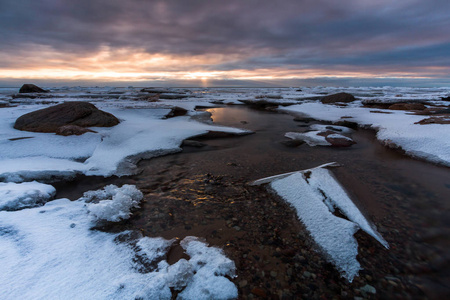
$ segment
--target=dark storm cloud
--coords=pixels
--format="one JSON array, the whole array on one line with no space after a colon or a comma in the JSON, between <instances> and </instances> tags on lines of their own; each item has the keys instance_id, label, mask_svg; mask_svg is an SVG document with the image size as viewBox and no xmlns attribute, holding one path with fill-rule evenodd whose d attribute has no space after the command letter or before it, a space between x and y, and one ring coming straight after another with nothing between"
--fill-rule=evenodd
<instances>
[{"instance_id":1,"label":"dark storm cloud","mask_svg":"<svg viewBox=\"0 0 450 300\"><path fill-rule=\"evenodd\" d=\"M2 0L0 4L0 51L13 57L19 53L23 56L32 55L34 46L42 46L79 56L88 55L106 45L115 48L141 48L150 53L160 53L184 55L218 54L237 55L242 58L217 67L221 69L269 67L273 65L330 67L334 65L369 66L390 64L437 65L448 64L450 36L447 31L450 26L450 0L408 0L390 1L346 0L340 1L326 0L256 1L199 1L185 0L181 1L111 0ZM2 61L3 66L13 65L18 62Z\"/></svg>"}]
</instances>

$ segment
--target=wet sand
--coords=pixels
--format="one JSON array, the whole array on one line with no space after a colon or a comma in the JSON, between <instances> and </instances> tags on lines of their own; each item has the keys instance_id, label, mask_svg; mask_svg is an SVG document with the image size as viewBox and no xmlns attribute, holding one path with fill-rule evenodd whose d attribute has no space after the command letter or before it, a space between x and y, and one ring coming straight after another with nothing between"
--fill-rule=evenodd
<instances>
[{"instance_id":1,"label":"wet sand","mask_svg":"<svg viewBox=\"0 0 450 300\"><path fill-rule=\"evenodd\" d=\"M246 107L209 108L215 123L253 130L255 134L241 137L200 140L208 145L202 148L184 147L184 152L139 163L140 175L122 178L81 177L70 183L57 183L58 197L78 198L84 191L101 188L106 184L136 184L145 195L145 202L130 220L104 229L115 231L126 229L141 230L146 236L162 236L166 238L182 238L188 235L203 237L211 244L221 247L236 264L238 277L233 279L239 289L240 298L306 299L335 298L352 299L356 297L384 299L388 298L441 299L449 296L450 226L449 202L450 182L449 169L409 158L378 143L374 132L360 129L352 135L357 144L349 148L310 147L306 145L291 148L281 144L285 132L307 130L308 123L295 122L292 116L250 109ZM291 209L280 199L262 187L247 186L247 182L264 177L313 167L335 160L343 166L332 170L357 205L375 225L391 247L387 251L373 239L360 231L356 235L359 245L358 259L363 269L353 283L348 283L321 254ZM175 247L169 256L169 261L174 262L181 257L181 251ZM369 285L376 289L375 295L360 288Z\"/></svg>"}]
</instances>

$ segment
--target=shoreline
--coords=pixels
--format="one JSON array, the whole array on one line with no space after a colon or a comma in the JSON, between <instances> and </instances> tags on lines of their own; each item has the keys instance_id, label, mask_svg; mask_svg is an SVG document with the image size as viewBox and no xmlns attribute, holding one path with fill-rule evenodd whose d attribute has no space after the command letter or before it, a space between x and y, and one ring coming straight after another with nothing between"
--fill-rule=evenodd
<instances>
[{"instance_id":1,"label":"shoreline","mask_svg":"<svg viewBox=\"0 0 450 300\"><path fill-rule=\"evenodd\" d=\"M130 220L104 229L116 231L131 229L141 231L144 235L181 239L189 235L204 237L208 243L223 248L228 257L236 262L238 276L234 281L239 288L240 298L250 299L258 293L288 297L295 295L316 299L321 295L339 295L344 298L360 296L380 298L396 294L400 297L410 297L421 294L423 287L405 275L415 268L412 257L424 250L413 240L427 233L417 223L426 224L429 216L424 217L410 209L414 203L404 204L404 191L390 187L380 188L380 183L370 186L374 180L380 181L380 175L369 176L376 170L367 171L363 165L355 169L356 173L349 171L356 166L347 164L332 171L349 192L356 204L370 220L374 222L391 245L391 250L386 251L375 240L358 232L355 236L360 244L358 257L363 269L351 285L325 260L290 207L276 196L262 188L248 187L246 182L263 176L255 175L255 169L247 168L237 157L245 159L253 156L239 150L239 145L262 134L256 130L256 135L223 139L201 139L213 148L205 151L201 148L185 147L188 151L142 161L137 165L141 172L137 175L114 179L111 183L123 182L136 185L145 194L145 202ZM290 156L305 155L314 162L313 156L328 155L355 160L352 152L358 151L366 154L359 159L368 160L367 165L374 165L377 160L387 165L394 160L400 167L435 169L434 173L445 172L446 167L437 167L405 156L378 143L373 131L360 129L353 134L360 149L311 149L304 145L296 149L284 148ZM362 293L360 288L368 284L376 288L377 295ZM268 174L280 173L286 166L269 164L273 170L266 170ZM402 251L404 243L413 245L411 254L404 258ZM298 127L291 117L285 115L286 122ZM250 149L258 141L251 141L244 149ZM433 287L426 291L425 297L430 297ZM278 150L283 145L267 145ZM278 118L281 114L266 113ZM432 275L433 280L439 282L438 276ZM357 175L365 174L363 181ZM401 218L392 216L400 212ZM409 236L409 232L416 232L415 236ZM405 174L416 174L407 170ZM418 174L413 182L421 178ZM438 194L445 193L444 187ZM103 181L99 178L98 187ZM382 194L384 199L376 198ZM404 179L409 185L411 180ZM417 220L411 224L411 218ZM85 189L96 189L92 186ZM249 108L234 108L245 110ZM265 127L261 126L262 133Z\"/></svg>"}]
</instances>

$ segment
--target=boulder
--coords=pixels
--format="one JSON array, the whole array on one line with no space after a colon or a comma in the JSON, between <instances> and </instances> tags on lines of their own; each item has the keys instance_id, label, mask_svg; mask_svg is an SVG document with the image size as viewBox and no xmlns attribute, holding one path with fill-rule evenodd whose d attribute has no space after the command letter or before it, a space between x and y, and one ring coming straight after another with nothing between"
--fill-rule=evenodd
<instances>
[{"instance_id":1,"label":"boulder","mask_svg":"<svg viewBox=\"0 0 450 300\"><path fill-rule=\"evenodd\" d=\"M331 103L342 102L348 103L356 100L354 96L348 93L342 92L340 93L338 93L326 96L321 99L321 102L325 104Z\"/></svg>"},{"instance_id":2,"label":"boulder","mask_svg":"<svg viewBox=\"0 0 450 300\"><path fill-rule=\"evenodd\" d=\"M49 92L33 84L25 84L20 88L19 93L47 93Z\"/></svg>"},{"instance_id":3,"label":"boulder","mask_svg":"<svg viewBox=\"0 0 450 300\"><path fill-rule=\"evenodd\" d=\"M326 141L330 143L332 147L349 147L357 143L350 138L337 134L330 134L326 136Z\"/></svg>"},{"instance_id":4,"label":"boulder","mask_svg":"<svg viewBox=\"0 0 450 300\"><path fill-rule=\"evenodd\" d=\"M56 130L56 134L59 135L65 136L76 135L81 135L87 132L91 132L96 133L95 131L82 127L75 125L65 125L60 127Z\"/></svg>"},{"instance_id":5,"label":"boulder","mask_svg":"<svg viewBox=\"0 0 450 300\"><path fill-rule=\"evenodd\" d=\"M187 114L188 112L187 110L181 107L175 106L176 107L172 107L170 112L164 117L166 118L170 118L179 116L183 116Z\"/></svg>"},{"instance_id":6,"label":"boulder","mask_svg":"<svg viewBox=\"0 0 450 300\"><path fill-rule=\"evenodd\" d=\"M117 125L119 121L114 115L97 109L92 103L76 101L74 102L67 102L36 111L23 115L16 120L14 128L20 130L36 132L56 132L61 126L70 125L74 125L82 127L109 127Z\"/></svg>"},{"instance_id":7,"label":"boulder","mask_svg":"<svg viewBox=\"0 0 450 300\"><path fill-rule=\"evenodd\" d=\"M391 110L425 110L426 108L426 106L424 104L420 103L396 103L389 106L390 111Z\"/></svg>"},{"instance_id":8,"label":"boulder","mask_svg":"<svg viewBox=\"0 0 450 300\"><path fill-rule=\"evenodd\" d=\"M450 124L450 117L446 115L442 115L440 116L435 116L421 120L422 121L415 122L415 124L425 125L428 124Z\"/></svg>"}]
</instances>

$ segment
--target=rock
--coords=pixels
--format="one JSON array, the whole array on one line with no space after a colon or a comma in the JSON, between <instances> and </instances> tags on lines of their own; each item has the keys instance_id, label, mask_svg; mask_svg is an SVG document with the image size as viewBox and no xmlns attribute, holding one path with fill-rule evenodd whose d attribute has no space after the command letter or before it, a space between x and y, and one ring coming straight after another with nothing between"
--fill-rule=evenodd
<instances>
[{"instance_id":1,"label":"rock","mask_svg":"<svg viewBox=\"0 0 450 300\"><path fill-rule=\"evenodd\" d=\"M267 298L267 295L265 291L262 288L256 287L251 290L251 293L257 296L265 298L266 296Z\"/></svg>"},{"instance_id":2,"label":"rock","mask_svg":"<svg viewBox=\"0 0 450 300\"><path fill-rule=\"evenodd\" d=\"M41 88L33 84L25 84L20 88L19 93L48 93L48 91Z\"/></svg>"},{"instance_id":3,"label":"rock","mask_svg":"<svg viewBox=\"0 0 450 300\"><path fill-rule=\"evenodd\" d=\"M441 100L446 101L450 101L450 96L446 96L448 97L441 97Z\"/></svg>"},{"instance_id":4,"label":"rock","mask_svg":"<svg viewBox=\"0 0 450 300\"><path fill-rule=\"evenodd\" d=\"M200 141L190 140L183 140L182 146L195 147L199 148L207 146L207 144L206 143L198 142Z\"/></svg>"},{"instance_id":5,"label":"rock","mask_svg":"<svg viewBox=\"0 0 450 300\"><path fill-rule=\"evenodd\" d=\"M160 93L159 98L162 99L181 99L189 97L187 96L189 95L173 93L169 94L164 93Z\"/></svg>"},{"instance_id":6,"label":"rock","mask_svg":"<svg viewBox=\"0 0 450 300\"><path fill-rule=\"evenodd\" d=\"M417 122L414 123L416 124L424 125L429 124L450 124L450 117L448 116L432 116L434 117L427 118Z\"/></svg>"},{"instance_id":7,"label":"rock","mask_svg":"<svg viewBox=\"0 0 450 300\"><path fill-rule=\"evenodd\" d=\"M367 293L374 294L376 294L376 290L373 286L366 284L366 285L360 288L360 291Z\"/></svg>"},{"instance_id":8,"label":"rock","mask_svg":"<svg viewBox=\"0 0 450 300\"><path fill-rule=\"evenodd\" d=\"M99 110L92 103L75 101L76 102L67 102L36 111L23 115L16 120L14 128L20 130L36 132L56 132L61 126L70 125L74 125L82 127L109 127L117 125L119 121L116 117L109 113Z\"/></svg>"},{"instance_id":9,"label":"rock","mask_svg":"<svg viewBox=\"0 0 450 300\"><path fill-rule=\"evenodd\" d=\"M269 101L265 99L258 99L254 100L238 100L241 102L255 109L261 110L265 110L275 108L279 107L277 106L280 104L272 101Z\"/></svg>"},{"instance_id":10,"label":"rock","mask_svg":"<svg viewBox=\"0 0 450 300\"><path fill-rule=\"evenodd\" d=\"M241 280L239 283L239 287L241 288L245 288L243 287L247 286L248 283L247 280Z\"/></svg>"},{"instance_id":11,"label":"rock","mask_svg":"<svg viewBox=\"0 0 450 300\"><path fill-rule=\"evenodd\" d=\"M302 117L298 116L294 118L293 121L298 122L308 123L312 121L315 121L315 119L306 117Z\"/></svg>"},{"instance_id":12,"label":"rock","mask_svg":"<svg viewBox=\"0 0 450 300\"><path fill-rule=\"evenodd\" d=\"M391 105L390 105L388 109L393 110L422 110L426 109L426 106L424 104L420 103L396 103Z\"/></svg>"},{"instance_id":13,"label":"rock","mask_svg":"<svg viewBox=\"0 0 450 300\"><path fill-rule=\"evenodd\" d=\"M295 140L291 139L289 140L281 141L280 143L288 147L297 147L305 143L305 141L301 140Z\"/></svg>"},{"instance_id":14,"label":"rock","mask_svg":"<svg viewBox=\"0 0 450 300\"><path fill-rule=\"evenodd\" d=\"M186 115L188 111L185 109L177 106L172 108L171 107L171 112L169 112L166 116L166 118L170 118L180 116L182 116Z\"/></svg>"},{"instance_id":15,"label":"rock","mask_svg":"<svg viewBox=\"0 0 450 300\"><path fill-rule=\"evenodd\" d=\"M138 100L152 102L158 102L160 97L160 95L159 93L155 93L155 94L144 95L139 97L140 98L137 98Z\"/></svg>"},{"instance_id":16,"label":"rock","mask_svg":"<svg viewBox=\"0 0 450 300\"><path fill-rule=\"evenodd\" d=\"M60 127L56 130L56 134L59 135L65 136L76 135L81 135L87 132L91 132L96 133L98 132L92 130L75 125L65 125Z\"/></svg>"},{"instance_id":17,"label":"rock","mask_svg":"<svg viewBox=\"0 0 450 300\"><path fill-rule=\"evenodd\" d=\"M330 143L333 147L349 147L356 143L356 142L352 140L352 139L341 135L335 134L331 134L327 136L326 137L326 141Z\"/></svg>"},{"instance_id":18,"label":"rock","mask_svg":"<svg viewBox=\"0 0 450 300\"><path fill-rule=\"evenodd\" d=\"M354 130L358 129L358 124L355 122L344 120L340 121L338 121L333 123L334 125L348 127L346 128L356 129Z\"/></svg>"},{"instance_id":19,"label":"rock","mask_svg":"<svg viewBox=\"0 0 450 300\"><path fill-rule=\"evenodd\" d=\"M352 102L356 100L354 96L348 93L342 92L340 93L334 94L326 96L321 99L321 102L325 104L331 103L342 102L349 103L347 102Z\"/></svg>"}]
</instances>

